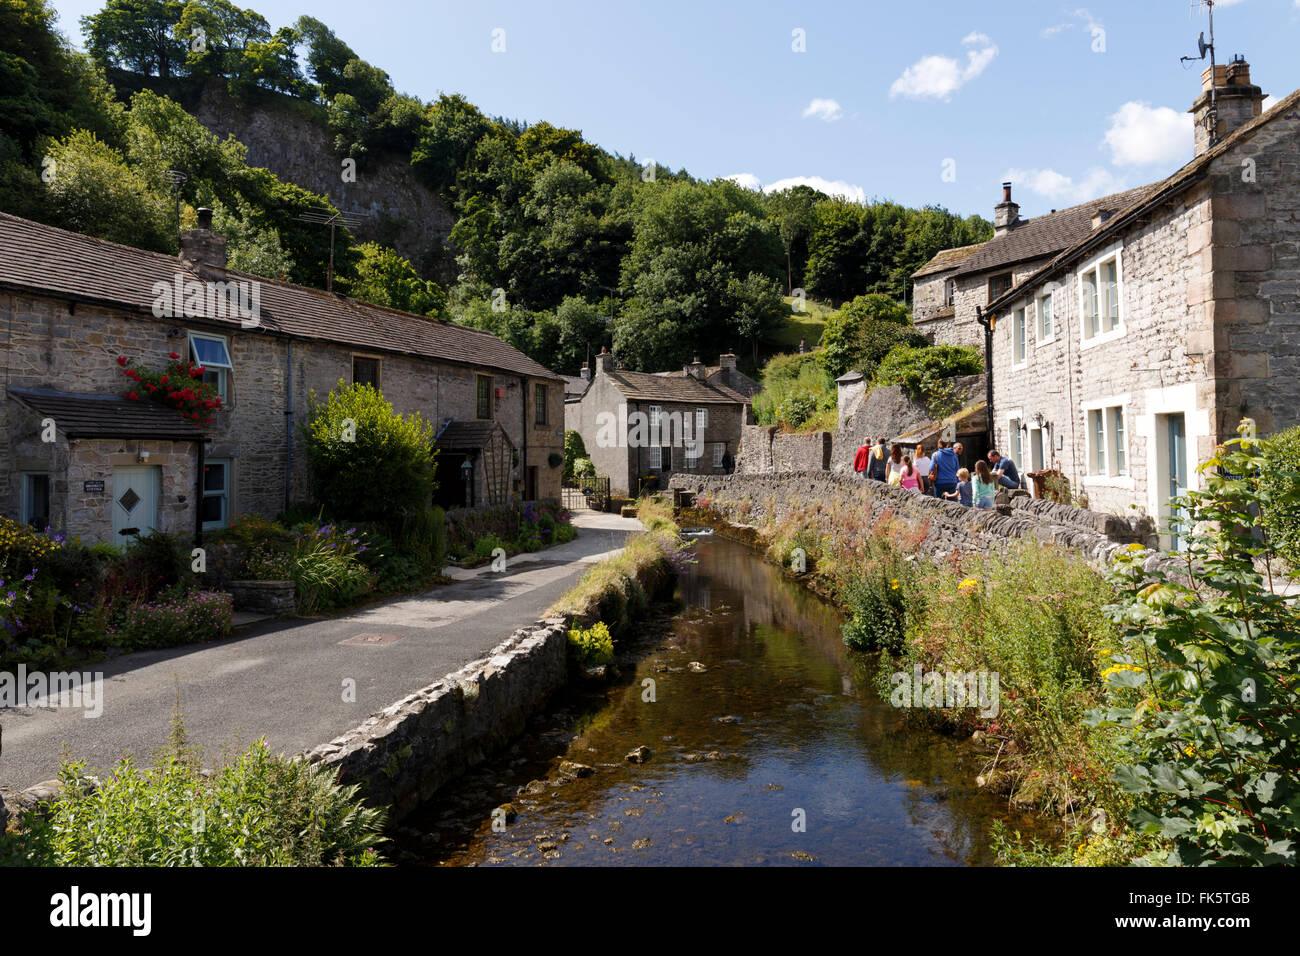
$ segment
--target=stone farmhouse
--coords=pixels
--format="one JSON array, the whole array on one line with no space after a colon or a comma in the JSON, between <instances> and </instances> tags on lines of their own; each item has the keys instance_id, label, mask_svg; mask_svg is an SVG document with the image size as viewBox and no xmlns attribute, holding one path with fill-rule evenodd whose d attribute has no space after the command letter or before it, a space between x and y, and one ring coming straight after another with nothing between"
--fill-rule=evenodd
<instances>
[{"instance_id":1,"label":"stone farmhouse","mask_svg":"<svg viewBox=\"0 0 1300 956\"><path fill-rule=\"evenodd\" d=\"M4 381L0 397L0 514L56 528L90 541L120 542L123 535L155 529L186 535L222 527L240 512L271 516L308 497L305 443L298 427L307 417L311 395L322 398L342 381L372 384L402 413L418 412L437 429L439 502L447 506L488 505L515 499L559 498L562 469L564 383L559 377L488 333L226 269L225 240L211 230L211 212L200 209L200 228L184 233L180 258L129 248L0 213L0 301L3 305ZM226 403L209 424L196 424L160 404L123 398L131 386L118 360L162 371L173 354L199 363Z\"/></svg>"},{"instance_id":2,"label":"stone farmhouse","mask_svg":"<svg viewBox=\"0 0 1300 956\"><path fill-rule=\"evenodd\" d=\"M1160 182L1024 221L1006 183L993 239L977 247L942 253L915 275L916 325L939 341L984 346L987 323L992 375L991 440L1026 470L1058 469L1095 510L1141 509L1160 519L1165 547L1179 546L1177 518L1170 515L1170 499L1201 482L1196 468L1249 417L1262 435L1300 422L1300 90L1262 112L1264 92L1251 82L1249 65L1239 58L1203 75L1203 88L1191 111L1195 118L1195 157L1184 167Z\"/></svg>"},{"instance_id":3,"label":"stone farmhouse","mask_svg":"<svg viewBox=\"0 0 1300 956\"><path fill-rule=\"evenodd\" d=\"M642 479L654 476L663 488L674 473L723 474L734 465L744 424L752 424L752 397L760 386L737 369L735 354L721 354L718 366L707 367L697 359L678 372L646 373L615 369L613 354L603 351L596 357L594 374L584 365L583 374L588 383L580 396L565 403L566 428L579 432L597 473L609 476L612 495L637 495Z\"/></svg>"}]
</instances>

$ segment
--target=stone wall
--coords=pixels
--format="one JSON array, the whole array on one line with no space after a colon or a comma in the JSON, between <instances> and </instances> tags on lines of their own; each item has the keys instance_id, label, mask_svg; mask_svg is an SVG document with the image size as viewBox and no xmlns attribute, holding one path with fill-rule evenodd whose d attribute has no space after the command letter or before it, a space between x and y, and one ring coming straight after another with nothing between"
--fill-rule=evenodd
<instances>
[{"instance_id":1,"label":"stone wall","mask_svg":"<svg viewBox=\"0 0 1300 956\"><path fill-rule=\"evenodd\" d=\"M924 404L913 399L899 386L884 386L868 389L855 383L849 388L842 388L839 395L839 428L835 434L829 467L833 470L851 473L854 453L865 441L874 444L874 440L883 436L890 442L920 428L933 421L933 416ZM962 407L983 401L986 395L984 375L970 375L950 379L960 398Z\"/></svg>"},{"instance_id":2,"label":"stone wall","mask_svg":"<svg viewBox=\"0 0 1300 956\"><path fill-rule=\"evenodd\" d=\"M779 426L744 426L741 430L741 453L737 460L737 474L802 472L830 469L833 441L832 433L823 431L797 434L781 433Z\"/></svg>"},{"instance_id":3,"label":"stone wall","mask_svg":"<svg viewBox=\"0 0 1300 956\"><path fill-rule=\"evenodd\" d=\"M956 551L988 553L1014 539L1047 542L1069 549L1092 561L1103 563L1118 549L1132 542L1154 545L1153 526L1149 520L1094 513L1040 499L1016 498L1000 510L977 510L853 476L819 473L716 477L676 476L670 487L695 492L695 504L713 509L731 523L759 526L796 515L827 530L847 515L870 526L891 517L925 530L925 551L935 557Z\"/></svg>"},{"instance_id":4,"label":"stone wall","mask_svg":"<svg viewBox=\"0 0 1300 956\"><path fill-rule=\"evenodd\" d=\"M373 804L390 807L390 819L399 820L431 797L438 789L484 759L523 730L526 723L568 679L567 634L569 619L555 616L519 629L482 659L473 662L371 716L357 728L304 754L308 761L336 766L343 784L362 784L364 797ZM638 568L634 580L620 579L625 604L635 585L654 600L666 582L660 561ZM595 603L572 616L573 620L591 620Z\"/></svg>"}]
</instances>

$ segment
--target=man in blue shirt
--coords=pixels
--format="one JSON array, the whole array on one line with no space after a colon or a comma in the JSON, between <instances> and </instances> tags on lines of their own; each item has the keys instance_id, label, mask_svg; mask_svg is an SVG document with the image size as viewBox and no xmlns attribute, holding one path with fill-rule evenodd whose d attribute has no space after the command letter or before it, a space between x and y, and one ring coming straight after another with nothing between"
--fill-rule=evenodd
<instances>
[{"instance_id":1,"label":"man in blue shirt","mask_svg":"<svg viewBox=\"0 0 1300 956\"><path fill-rule=\"evenodd\" d=\"M960 467L960 462L957 453L950 447L948 442L941 439L939 443L939 447L932 457L931 484L935 496L942 500L942 496L956 490L958 481L957 474Z\"/></svg>"},{"instance_id":2,"label":"man in blue shirt","mask_svg":"<svg viewBox=\"0 0 1300 956\"><path fill-rule=\"evenodd\" d=\"M1004 487L1015 490L1020 488L1020 478L1014 461L1007 457L1001 456L998 451L993 450L988 453L988 459L993 468L993 474L998 484Z\"/></svg>"}]
</instances>

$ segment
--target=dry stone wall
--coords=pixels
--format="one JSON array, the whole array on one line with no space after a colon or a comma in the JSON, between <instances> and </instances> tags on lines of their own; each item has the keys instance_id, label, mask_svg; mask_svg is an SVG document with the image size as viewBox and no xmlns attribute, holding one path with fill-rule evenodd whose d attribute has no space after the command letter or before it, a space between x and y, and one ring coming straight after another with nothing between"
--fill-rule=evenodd
<instances>
[{"instance_id":1,"label":"dry stone wall","mask_svg":"<svg viewBox=\"0 0 1300 956\"><path fill-rule=\"evenodd\" d=\"M1071 550L1096 563L1108 562L1113 552L1133 542L1154 546L1154 524L1148 519L1096 513L1039 499L1016 498L999 510L977 510L854 476L817 472L797 474L714 477L676 476L670 487L695 493L695 504L713 509L729 522L759 526L797 515L829 527L838 514L851 514L871 526L890 517L926 528L925 551L935 558L955 551L991 553L1012 540L1044 541Z\"/></svg>"}]
</instances>

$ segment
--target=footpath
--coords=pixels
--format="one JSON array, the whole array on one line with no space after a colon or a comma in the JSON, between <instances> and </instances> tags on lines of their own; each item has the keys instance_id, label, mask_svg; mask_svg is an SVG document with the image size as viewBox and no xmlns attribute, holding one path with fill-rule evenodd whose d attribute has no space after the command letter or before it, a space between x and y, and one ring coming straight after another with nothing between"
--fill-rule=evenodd
<instances>
[{"instance_id":1,"label":"footpath","mask_svg":"<svg viewBox=\"0 0 1300 956\"><path fill-rule=\"evenodd\" d=\"M91 773L111 767L126 752L145 765L167 740L178 689L189 743L201 748L207 765L217 762L225 748L233 755L263 735L274 752L296 753L329 741L363 722L367 716L489 652L517 628L534 622L593 564L621 548L625 537L643 529L637 520L602 513L576 512L573 520L580 534L570 543L510 558L504 571L451 569L452 582L420 594L386 600L329 619L295 619L257 623L220 642L124 655L83 669L103 673L102 714L89 720L79 708L17 708L0 710L3 735L0 756L0 787L11 794L55 777L63 754L86 763Z\"/></svg>"}]
</instances>

